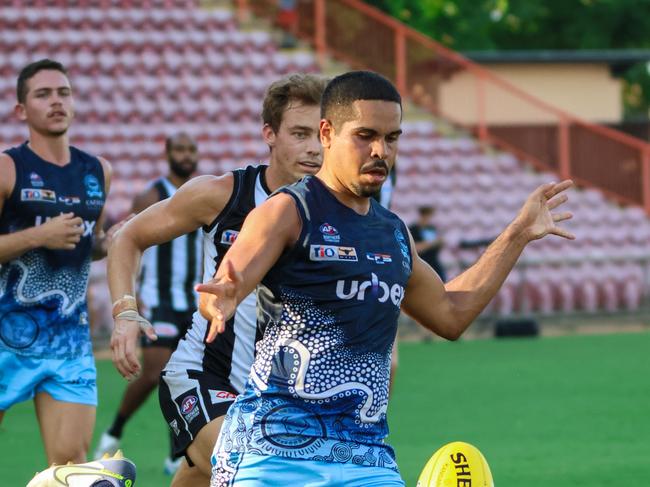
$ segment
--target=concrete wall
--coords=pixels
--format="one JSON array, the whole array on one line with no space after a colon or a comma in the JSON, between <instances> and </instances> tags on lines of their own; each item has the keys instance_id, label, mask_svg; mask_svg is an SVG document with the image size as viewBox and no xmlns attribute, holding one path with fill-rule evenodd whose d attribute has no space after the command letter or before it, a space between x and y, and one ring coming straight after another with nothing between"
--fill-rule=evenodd
<instances>
[{"instance_id":1,"label":"concrete wall","mask_svg":"<svg viewBox=\"0 0 650 487\"><path fill-rule=\"evenodd\" d=\"M483 65L498 76L526 92L568 113L589 121L603 123L617 123L621 121L623 110L621 80L612 77L606 64L545 64L503 64ZM487 123L548 123L557 121L555 116L527 101L513 95L498 85L488 81L485 85L486 102L485 113ZM461 123L474 124L478 122L477 103L477 77L464 71L456 73L440 84L439 101L442 113Z\"/></svg>"}]
</instances>

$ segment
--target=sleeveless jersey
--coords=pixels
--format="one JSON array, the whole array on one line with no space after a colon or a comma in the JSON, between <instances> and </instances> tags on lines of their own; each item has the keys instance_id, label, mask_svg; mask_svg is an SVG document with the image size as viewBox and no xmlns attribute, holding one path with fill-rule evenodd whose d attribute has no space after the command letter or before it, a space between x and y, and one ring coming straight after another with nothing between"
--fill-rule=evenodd
<instances>
[{"instance_id":1,"label":"sleeveless jersey","mask_svg":"<svg viewBox=\"0 0 650 487\"><path fill-rule=\"evenodd\" d=\"M283 254L258 286L259 319L263 321L264 335L257 345L256 356L245 391L229 409L220 437L216 455L224 460L242 452L324 461L380 466L397 470L394 452L384 441L388 433L386 418L391 355L401 303L412 267L406 227L398 217L373 200L367 215L360 215L338 201L317 177L307 177L298 183L278 190L293 197L302 219L302 231L295 246Z\"/></svg>"},{"instance_id":2,"label":"sleeveless jersey","mask_svg":"<svg viewBox=\"0 0 650 487\"><path fill-rule=\"evenodd\" d=\"M240 303L233 318L227 322L225 330L210 344L204 343L210 325L197 311L194 315L192 325L172 356L165 370L176 370L181 369L206 371L230 383L238 393L242 391L254 357L255 343L261 336L261 332L257 329L257 301L254 291ZM203 228L203 259L204 265L203 282L212 279L225 254L235 240L248 213L258 205L265 201L270 193L264 181L264 174L268 166L259 165L233 171L234 182L231 197L222 211L209 226Z\"/></svg>"},{"instance_id":3,"label":"sleeveless jersey","mask_svg":"<svg viewBox=\"0 0 650 487\"><path fill-rule=\"evenodd\" d=\"M201 278L201 240L198 235L201 231L197 230L163 244L148 248L144 253L142 260L141 280L138 294L144 305L150 310L157 308L172 310L178 312L194 311L197 307L196 296L194 286ZM161 177L150 184L158 191L159 201L173 196L177 189L167 178Z\"/></svg>"},{"instance_id":4,"label":"sleeveless jersey","mask_svg":"<svg viewBox=\"0 0 650 487\"><path fill-rule=\"evenodd\" d=\"M20 355L41 358L73 358L92 354L87 316L86 293L95 225L101 213L106 198L103 169L97 158L74 147L70 147L71 160L63 167L44 161L25 144L5 151L13 159L16 171L16 182L12 194L5 202L0 219L0 234L6 234L30 228L62 213L72 212L83 220L83 235L73 250L54 250L40 247L6 263L0 269L0 349L8 350Z\"/></svg>"}]
</instances>

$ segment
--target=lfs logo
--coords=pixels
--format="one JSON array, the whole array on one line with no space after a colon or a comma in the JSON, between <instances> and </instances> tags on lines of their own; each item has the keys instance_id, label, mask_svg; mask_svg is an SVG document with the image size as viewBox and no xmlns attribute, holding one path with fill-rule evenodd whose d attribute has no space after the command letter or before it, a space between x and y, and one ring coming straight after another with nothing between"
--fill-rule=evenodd
<instances>
[{"instance_id":1,"label":"lfs logo","mask_svg":"<svg viewBox=\"0 0 650 487\"><path fill-rule=\"evenodd\" d=\"M366 299L366 291L370 290L369 292L371 296L376 298L381 303L388 301L389 298L395 306L399 307L404 297L404 288L400 285L396 283L391 286L384 282L379 280L378 276L374 273L371 273L371 279L360 283L356 280L351 281L348 289L346 291L346 282L342 280L337 281L336 294L338 298L345 300L355 299L362 301Z\"/></svg>"}]
</instances>

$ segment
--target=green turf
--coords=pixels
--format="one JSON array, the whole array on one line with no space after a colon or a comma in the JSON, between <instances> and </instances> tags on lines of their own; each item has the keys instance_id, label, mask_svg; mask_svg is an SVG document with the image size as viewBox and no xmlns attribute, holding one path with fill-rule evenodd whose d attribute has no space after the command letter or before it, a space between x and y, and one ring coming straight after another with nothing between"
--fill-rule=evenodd
<instances>
[{"instance_id":1,"label":"green turf","mask_svg":"<svg viewBox=\"0 0 650 487\"><path fill-rule=\"evenodd\" d=\"M389 412L390 442L395 446L406 485L414 486L419 471L435 449L447 442L461 440L473 443L481 449L489 461L498 487L598 487L648 485L650 469L650 333L512 340L464 341L456 343L402 344L400 348L400 366ZM45 461L31 404L22 404L7 412L0 434L0 473L2 486L22 486ZM156 397L152 398L127 426L123 444L125 453L138 464L138 487L168 486L169 479L162 474L162 462L167 450L166 427L159 413ZM124 385L109 362L98 363L100 391L97 431L105 428L110 421Z\"/></svg>"}]
</instances>

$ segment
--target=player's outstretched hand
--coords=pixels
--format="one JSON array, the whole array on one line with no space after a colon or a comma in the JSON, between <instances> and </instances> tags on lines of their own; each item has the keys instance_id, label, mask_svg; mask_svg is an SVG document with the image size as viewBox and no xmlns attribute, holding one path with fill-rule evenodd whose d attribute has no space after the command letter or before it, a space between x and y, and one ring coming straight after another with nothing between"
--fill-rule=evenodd
<instances>
[{"instance_id":1,"label":"player's outstretched hand","mask_svg":"<svg viewBox=\"0 0 650 487\"><path fill-rule=\"evenodd\" d=\"M211 343L215 338L218 333L222 333L225 329L226 322L234 313L237 303L237 291L242 283L242 277L240 273L235 270L232 262L226 261L226 274L218 279L213 279L205 283L195 286L195 290L199 292L199 309L203 317L210 322L210 329L205 342Z\"/></svg>"},{"instance_id":2,"label":"player's outstretched hand","mask_svg":"<svg viewBox=\"0 0 650 487\"><path fill-rule=\"evenodd\" d=\"M531 193L514 222L517 228L526 236L528 241L536 240L550 234L573 240L575 236L565 229L559 227L557 223L570 219L574 216L569 212L552 212L568 200L568 196L562 193L574 185L570 179L558 183L544 184Z\"/></svg>"},{"instance_id":3,"label":"player's outstretched hand","mask_svg":"<svg viewBox=\"0 0 650 487\"><path fill-rule=\"evenodd\" d=\"M138 314L136 310L131 312L138 316L116 317L110 343L113 363L122 376L129 380L133 380L139 375L141 368L137 355L137 341L142 331L150 340L156 340L157 338L152 325Z\"/></svg>"}]
</instances>

